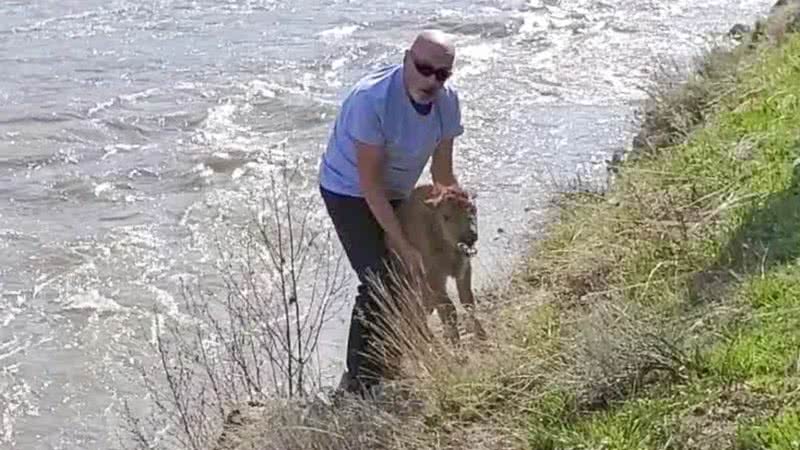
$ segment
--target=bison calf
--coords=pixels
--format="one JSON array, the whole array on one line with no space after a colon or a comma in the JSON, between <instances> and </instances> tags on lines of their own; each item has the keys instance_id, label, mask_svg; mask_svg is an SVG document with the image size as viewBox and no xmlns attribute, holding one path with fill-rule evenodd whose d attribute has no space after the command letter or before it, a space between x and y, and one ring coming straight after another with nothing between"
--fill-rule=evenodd
<instances>
[{"instance_id":1,"label":"bison calf","mask_svg":"<svg viewBox=\"0 0 800 450\"><path fill-rule=\"evenodd\" d=\"M398 208L397 215L404 232L410 243L421 253L426 274L422 289L424 317L428 317L435 308L443 324L446 338L456 344L460 339L457 323L456 308L446 291L446 283L449 277L455 278L459 299L469 314L470 321L476 337L483 340L487 335L474 314L475 301L472 289L472 271L470 258L476 253L475 246L478 238L477 219L477 211L472 197L457 187L443 187L426 184L416 187L406 201Z\"/></svg>"}]
</instances>

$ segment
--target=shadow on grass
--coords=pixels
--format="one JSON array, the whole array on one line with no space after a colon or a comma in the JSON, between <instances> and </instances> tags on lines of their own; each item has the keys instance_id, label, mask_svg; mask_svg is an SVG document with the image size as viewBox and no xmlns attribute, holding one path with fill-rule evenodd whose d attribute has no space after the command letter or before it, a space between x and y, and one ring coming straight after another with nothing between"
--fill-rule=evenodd
<instances>
[{"instance_id":1,"label":"shadow on grass","mask_svg":"<svg viewBox=\"0 0 800 450\"><path fill-rule=\"evenodd\" d=\"M691 290L691 298L695 304L720 300L727 292L730 287L752 275L765 274L773 268L793 261L800 257L800 158L795 164L791 183L785 190L769 195L764 199L762 207L755 209L745 217L738 229L732 235L715 264L695 276L692 281Z\"/></svg>"}]
</instances>

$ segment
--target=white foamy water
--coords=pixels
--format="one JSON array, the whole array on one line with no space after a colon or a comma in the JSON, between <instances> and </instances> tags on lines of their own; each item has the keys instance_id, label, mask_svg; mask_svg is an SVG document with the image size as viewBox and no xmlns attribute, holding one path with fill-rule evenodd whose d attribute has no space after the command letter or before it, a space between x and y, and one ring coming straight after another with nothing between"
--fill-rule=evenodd
<instances>
[{"instance_id":1,"label":"white foamy water","mask_svg":"<svg viewBox=\"0 0 800 450\"><path fill-rule=\"evenodd\" d=\"M401 60L403 50L420 26L441 27L457 36L457 71L450 82L460 90L466 132L456 143L456 166L461 182L478 193L480 240L475 272L477 287L501 286L542 219L552 186L576 175L602 176L606 159L630 140L632 115L657 61L666 58L684 59L702 49L708 37L720 38L736 22L749 22L769 9L773 1L606 0L509 0L379 3L331 0L163 1L103 0L33 1L0 4L0 232L0 449L119 448L120 408L125 399L143 399L134 363L153 360L154 331L170 323L191 324L180 288L181 281L219 289L217 240L232 246L282 162L297 161L303 168L294 199L312 198L310 223L327 224L315 188L315 171L342 94L368 69ZM353 287L338 300L344 307L324 331L320 355L333 378L341 370Z\"/></svg>"},{"instance_id":2,"label":"white foamy water","mask_svg":"<svg viewBox=\"0 0 800 450\"><path fill-rule=\"evenodd\" d=\"M324 39L343 39L351 35L361 28L359 25L350 25L346 26L340 26L320 32L316 35Z\"/></svg>"},{"instance_id":3,"label":"white foamy water","mask_svg":"<svg viewBox=\"0 0 800 450\"><path fill-rule=\"evenodd\" d=\"M97 289L91 289L91 290L74 294L65 300L62 307L64 311L86 311L93 313L119 312L125 309L112 299L101 295Z\"/></svg>"}]
</instances>

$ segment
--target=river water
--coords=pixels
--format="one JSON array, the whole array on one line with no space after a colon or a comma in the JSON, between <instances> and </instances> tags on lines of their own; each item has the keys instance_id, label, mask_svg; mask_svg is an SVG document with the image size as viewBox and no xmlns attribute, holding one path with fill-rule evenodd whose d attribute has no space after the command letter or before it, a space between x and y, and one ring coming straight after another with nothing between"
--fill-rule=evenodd
<instances>
[{"instance_id":1,"label":"river water","mask_svg":"<svg viewBox=\"0 0 800 450\"><path fill-rule=\"evenodd\" d=\"M633 114L657 61L672 57L681 61L738 22L748 23L771 7L771 0L477 0L414 1L316 0L5 0L0 3L0 323L0 449L114 448L118 406L124 396L139 395L130 383L128 356L151 337L154 304L175 312L179 304L177 276L202 273L214 260L207 243L214 232L243 219L246 200L261 188L275 161L298 160L311 181L341 95L367 69L400 60L404 48L421 27L439 27L456 34L458 41L457 68L451 82L460 90L466 134L456 143L456 164L460 181L478 193L481 234L475 272L479 287L503 279L542 219L553 186L581 173L586 177L603 176L603 161L628 143L634 129ZM334 374L341 368L351 290L342 299L344 311L323 339L322 353Z\"/></svg>"}]
</instances>

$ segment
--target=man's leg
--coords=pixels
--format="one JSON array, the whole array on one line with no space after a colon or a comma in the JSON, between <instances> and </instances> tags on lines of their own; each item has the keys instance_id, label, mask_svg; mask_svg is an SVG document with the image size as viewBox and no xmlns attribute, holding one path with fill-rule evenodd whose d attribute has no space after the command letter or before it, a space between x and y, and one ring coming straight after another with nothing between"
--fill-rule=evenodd
<instances>
[{"instance_id":1,"label":"man's leg","mask_svg":"<svg viewBox=\"0 0 800 450\"><path fill-rule=\"evenodd\" d=\"M364 389L375 383L377 378L383 375L384 367L379 357L372 357L371 352L377 352L375 330L370 326L379 323L380 315L369 280L370 276L378 276L383 282L388 282L385 263L389 257L382 228L374 217L365 200L360 198L343 196L321 189L321 193L328 212L351 265L357 274L359 281L358 291L352 313L347 348L347 363L348 375L352 382L351 389ZM398 202L392 202L393 207L398 207Z\"/></svg>"}]
</instances>

